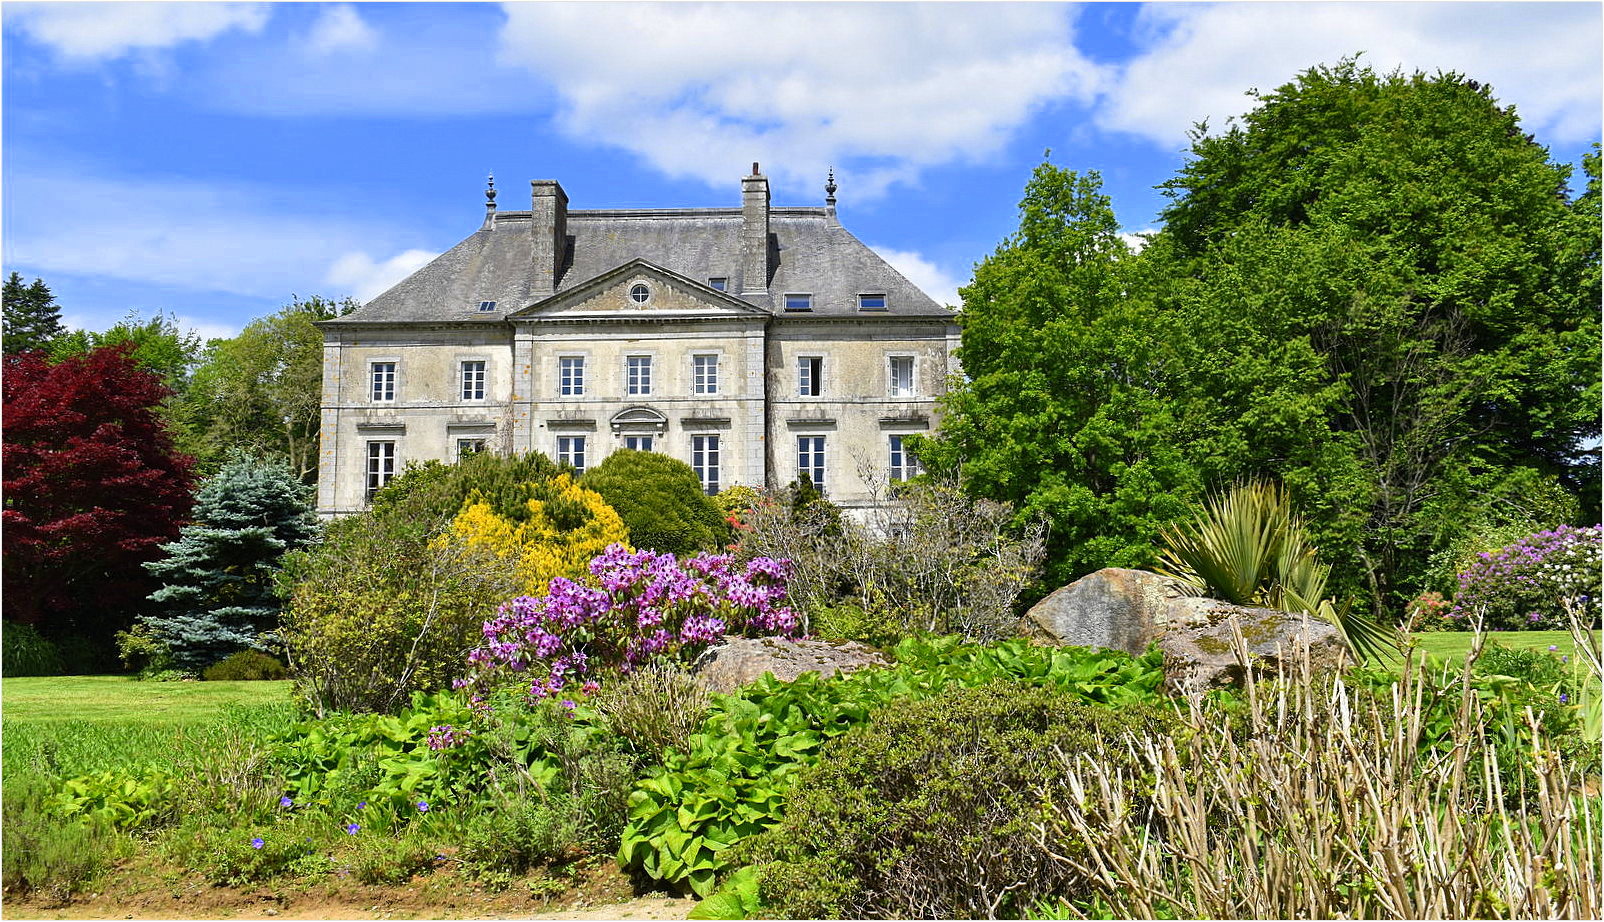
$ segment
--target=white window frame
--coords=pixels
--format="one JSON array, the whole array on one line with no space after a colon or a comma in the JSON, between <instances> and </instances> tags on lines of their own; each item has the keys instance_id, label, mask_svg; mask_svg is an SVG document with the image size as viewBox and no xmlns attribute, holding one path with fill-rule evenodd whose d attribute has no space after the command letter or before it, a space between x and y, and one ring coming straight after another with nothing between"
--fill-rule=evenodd
<instances>
[{"instance_id":1,"label":"white window frame","mask_svg":"<svg viewBox=\"0 0 1604 922\"><path fill-rule=\"evenodd\" d=\"M728 287L728 277L709 277L708 282L708 286L719 291L727 291Z\"/></svg>"},{"instance_id":2,"label":"white window frame","mask_svg":"<svg viewBox=\"0 0 1604 922\"><path fill-rule=\"evenodd\" d=\"M874 293L860 293L858 296L858 308L861 311L872 312L886 312L889 308L889 297L884 293ZM874 299L878 299L880 303L879 306L867 306L865 302Z\"/></svg>"},{"instance_id":3,"label":"white window frame","mask_svg":"<svg viewBox=\"0 0 1604 922\"><path fill-rule=\"evenodd\" d=\"M459 363L459 394L464 402L481 402L486 399L488 392L488 359L461 359Z\"/></svg>"},{"instance_id":4,"label":"white window frame","mask_svg":"<svg viewBox=\"0 0 1604 922\"><path fill-rule=\"evenodd\" d=\"M461 462L469 455L488 451L488 439L484 438L464 437L458 437L456 441L457 462Z\"/></svg>"},{"instance_id":5,"label":"white window frame","mask_svg":"<svg viewBox=\"0 0 1604 922\"><path fill-rule=\"evenodd\" d=\"M370 502L376 493L395 478L398 468L399 449L397 440L367 440L366 445L366 499Z\"/></svg>"},{"instance_id":6,"label":"white window frame","mask_svg":"<svg viewBox=\"0 0 1604 922\"><path fill-rule=\"evenodd\" d=\"M797 439L798 459L796 480L800 480L803 473L807 473L813 484L823 496L826 492L825 479L827 475L826 454L826 437L822 435L799 435Z\"/></svg>"},{"instance_id":7,"label":"white window frame","mask_svg":"<svg viewBox=\"0 0 1604 922\"><path fill-rule=\"evenodd\" d=\"M719 492L720 485L721 449L720 436L715 435L693 435L691 439L692 447L691 454L693 467L706 494L713 495Z\"/></svg>"},{"instance_id":8,"label":"white window frame","mask_svg":"<svg viewBox=\"0 0 1604 922\"><path fill-rule=\"evenodd\" d=\"M652 376L653 356L649 354L633 354L625 356L625 392L627 396L650 396L652 392ZM637 359L643 363L637 366Z\"/></svg>"},{"instance_id":9,"label":"white window frame","mask_svg":"<svg viewBox=\"0 0 1604 922\"><path fill-rule=\"evenodd\" d=\"M391 360L373 360L369 362L369 393L370 403L393 403L397 401L400 361ZM388 368L387 378L383 380L385 387L381 388L381 368Z\"/></svg>"},{"instance_id":10,"label":"white window frame","mask_svg":"<svg viewBox=\"0 0 1604 922\"><path fill-rule=\"evenodd\" d=\"M583 474L586 468L586 461L587 437L583 435L575 436L558 436L556 440L556 455L558 461L570 464L578 474Z\"/></svg>"},{"instance_id":11,"label":"white window frame","mask_svg":"<svg viewBox=\"0 0 1604 922\"><path fill-rule=\"evenodd\" d=\"M888 471L889 481L893 483L908 480L923 472L917 458L905 443L908 434L894 433L888 435Z\"/></svg>"},{"instance_id":12,"label":"white window frame","mask_svg":"<svg viewBox=\"0 0 1604 922\"><path fill-rule=\"evenodd\" d=\"M782 306L784 311L795 313L809 312L813 310L812 293L804 292L785 292L782 297ZM792 298L802 299L803 303L799 306L792 307Z\"/></svg>"},{"instance_id":13,"label":"white window frame","mask_svg":"<svg viewBox=\"0 0 1604 922\"><path fill-rule=\"evenodd\" d=\"M623 437L624 445L627 450L633 450L647 452L655 452L655 435L628 435Z\"/></svg>"},{"instance_id":14,"label":"white window frame","mask_svg":"<svg viewBox=\"0 0 1604 922\"><path fill-rule=\"evenodd\" d=\"M692 353L692 394L697 395L715 395L719 393L719 374L720 356L716 353Z\"/></svg>"},{"instance_id":15,"label":"white window frame","mask_svg":"<svg viewBox=\"0 0 1604 922\"><path fill-rule=\"evenodd\" d=\"M586 355L558 355L558 380L557 385L558 397L574 397L585 396Z\"/></svg>"},{"instance_id":16,"label":"white window frame","mask_svg":"<svg viewBox=\"0 0 1604 922\"><path fill-rule=\"evenodd\" d=\"M825 356L816 354L797 356L798 389L797 394L804 397L819 397L824 395L823 380L824 376Z\"/></svg>"},{"instance_id":17,"label":"white window frame","mask_svg":"<svg viewBox=\"0 0 1604 922\"><path fill-rule=\"evenodd\" d=\"M917 394L917 380L916 376L917 366L916 356L909 354L892 354L887 356L887 394L891 397L911 398ZM899 363L906 363L907 371L907 379L905 388L899 390L897 378L897 367Z\"/></svg>"}]
</instances>

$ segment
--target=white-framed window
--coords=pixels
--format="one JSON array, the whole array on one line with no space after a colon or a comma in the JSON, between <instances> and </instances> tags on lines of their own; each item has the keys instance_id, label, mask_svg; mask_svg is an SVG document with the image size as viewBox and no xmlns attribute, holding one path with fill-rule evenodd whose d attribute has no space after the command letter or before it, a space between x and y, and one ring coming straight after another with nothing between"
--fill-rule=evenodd
<instances>
[{"instance_id":1,"label":"white-framed window","mask_svg":"<svg viewBox=\"0 0 1604 922\"><path fill-rule=\"evenodd\" d=\"M812 311L811 293L785 293L784 298L784 310L793 312Z\"/></svg>"},{"instance_id":2,"label":"white-framed window","mask_svg":"<svg viewBox=\"0 0 1604 922\"><path fill-rule=\"evenodd\" d=\"M910 397L914 395L914 356L890 356L888 360L888 394L893 397Z\"/></svg>"},{"instance_id":3,"label":"white-framed window","mask_svg":"<svg viewBox=\"0 0 1604 922\"><path fill-rule=\"evenodd\" d=\"M480 301L478 305L478 310L481 312L491 312L495 311L497 302L493 300Z\"/></svg>"},{"instance_id":4,"label":"white-framed window","mask_svg":"<svg viewBox=\"0 0 1604 922\"><path fill-rule=\"evenodd\" d=\"M652 357L648 355L632 355L626 357L626 391L628 395L649 395L652 391Z\"/></svg>"},{"instance_id":5,"label":"white-framed window","mask_svg":"<svg viewBox=\"0 0 1604 922\"><path fill-rule=\"evenodd\" d=\"M558 388L560 396L582 396L585 391L585 358L581 356L561 356L559 360L559 377Z\"/></svg>"},{"instance_id":6,"label":"white-framed window","mask_svg":"<svg viewBox=\"0 0 1604 922\"><path fill-rule=\"evenodd\" d=\"M481 453L487 450L487 440L483 438L460 438L456 440L457 458L459 462L471 455Z\"/></svg>"},{"instance_id":7,"label":"white-framed window","mask_svg":"<svg viewBox=\"0 0 1604 922\"><path fill-rule=\"evenodd\" d=\"M889 435L889 481L894 482L904 481L918 475L921 471L917 458L905 444L905 435Z\"/></svg>"},{"instance_id":8,"label":"white-framed window","mask_svg":"<svg viewBox=\"0 0 1604 922\"><path fill-rule=\"evenodd\" d=\"M557 460L572 466L578 474L584 473L586 466L586 436L562 436L557 438Z\"/></svg>"},{"instance_id":9,"label":"white-framed window","mask_svg":"<svg viewBox=\"0 0 1604 922\"><path fill-rule=\"evenodd\" d=\"M486 389L486 362L482 360L469 360L461 362L460 371L462 399L466 401L480 401L485 399Z\"/></svg>"},{"instance_id":10,"label":"white-framed window","mask_svg":"<svg viewBox=\"0 0 1604 922\"><path fill-rule=\"evenodd\" d=\"M708 279L708 285L712 288L719 291L726 291L728 284L728 277L713 277Z\"/></svg>"},{"instance_id":11,"label":"white-framed window","mask_svg":"<svg viewBox=\"0 0 1604 922\"><path fill-rule=\"evenodd\" d=\"M370 362L371 398L374 402L393 402L396 398L397 362Z\"/></svg>"},{"instance_id":12,"label":"white-framed window","mask_svg":"<svg viewBox=\"0 0 1604 922\"><path fill-rule=\"evenodd\" d=\"M697 474L705 493L712 495L719 491L720 471L720 440L718 435L694 435L692 439L692 466Z\"/></svg>"},{"instance_id":13,"label":"white-framed window","mask_svg":"<svg viewBox=\"0 0 1604 922\"><path fill-rule=\"evenodd\" d=\"M715 354L693 355L692 360L693 364L692 373L693 394L702 395L718 394L718 376L719 356Z\"/></svg>"},{"instance_id":14,"label":"white-framed window","mask_svg":"<svg viewBox=\"0 0 1604 922\"><path fill-rule=\"evenodd\" d=\"M396 471L397 449L396 441L368 441L367 446L367 483L366 496L370 502L374 495L394 478Z\"/></svg>"},{"instance_id":15,"label":"white-framed window","mask_svg":"<svg viewBox=\"0 0 1604 922\"><path fill-rule=\"evenodd\" d=\"M825 437L820 435L798 436L798 479L806 475L821 493L825 492Z\"/></svg>"},{"instance_id":16,"label":"white-framed window","mask_svg":"<svg viewBox=\"0 0 1604 922\"><path fill-rule=\"evenodd\" d=\"M823 358L819 356L803 356L798 358L798 395L803 396L820 396L822 392Z\"/></svg>"},{"instance_id":17,"label":"white-framed window","mask_svg":"<svg viewBox=\"0 0 1604 922\"><path fill-rule=\"evenodd\" d=\"M858 306L860 311L887 311L887 297L883 292L874 294L859 294L858 299Z\"/></svg>"},{"instance_id":18,"label":"white-framed window","mask_svg":"<svg viewBox=\"0 0 1604 922\"><path fill-rule=\"evenodd\" d=\"M643 305L649 301L651 297L651 291L648 285L638 282L633 285L630 290L630 297L633 302L637 304Z\"/></svg>"},{"instance_id":19,"label":"white-framed window","mask_svg":"<svg viewBox=\"0 0 1604 922\"><path fill-rule=\"evenodd\" d=\"M646 435L648 436L627 436L623 438L625 449L638 451L649 452L654 451L654 436Z\"/></svg>"}]
</instances>

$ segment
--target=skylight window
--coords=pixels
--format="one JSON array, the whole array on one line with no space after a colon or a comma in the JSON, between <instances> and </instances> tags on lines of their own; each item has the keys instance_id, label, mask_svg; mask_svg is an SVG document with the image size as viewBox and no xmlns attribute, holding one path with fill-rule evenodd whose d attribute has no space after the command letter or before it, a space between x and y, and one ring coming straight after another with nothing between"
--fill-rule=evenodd
<instances>
[{"instance_id":1,"label":"skylight window","mask_svg":"<svg viewBox=\"0 0 1604 922\"><path fill-rule=\"evenodd\" d=\"M491 312L495 310L497 302L492 300L485 300L478 303L478 311L483 312Z\"/></svg>"},{"instance_id":2,"label":"skylight window","mask_svg":"<svg viewBox=\"0 0 1604 922\"><path fill-rule=\"evenodd\" d=\"M787 311L812 311L811 294L803 293L787 293L784 297L784 309Z\"/></svg>"},{"instance_id":3,"label":"skylight window","mask_svg":"<svg viewBox=\"0 0 1604 922\"><path fill-rule=\"evenodd\" d=\"M887 299L885 294L882 293L878 294L860 294L858 298L859 302L858 306L861 311L883 311L887 310Z\"/></svg>"},{"instance_id":4,"label":"skylight window","mask_svg":"<svg viewBox=\"0 0 1604 922\"><path fill-rule=\"evenodd\" d=\"M727 291L728 277L713 277L708 279L708 285L712 288L719 291Z\"/></svg>"}]
</instances>

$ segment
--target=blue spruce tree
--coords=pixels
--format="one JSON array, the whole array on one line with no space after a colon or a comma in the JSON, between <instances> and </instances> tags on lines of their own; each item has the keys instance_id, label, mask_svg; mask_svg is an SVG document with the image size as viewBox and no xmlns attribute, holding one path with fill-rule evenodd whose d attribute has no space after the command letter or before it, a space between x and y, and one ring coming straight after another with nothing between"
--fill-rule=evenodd
<instances>
[{"instance_id":1,"label":"blue spruce tree","mask_svg":"<svg viewBox=\"0 0 1604 922\"><path fill-rule=\"evenodd\" d=\"M242 649L266 650L277 627L281 604L274 577L283 554L308 544L317 536L318 524L311 506L311 492L282 462L236 455L200 488L193 512L195 522L182 528L178 540L162 546L165 557L145 565L164 585L149 597L164 614L141 619L148 633L167 648L176 667L196 672Z\"/></svg>"}]
</instances>

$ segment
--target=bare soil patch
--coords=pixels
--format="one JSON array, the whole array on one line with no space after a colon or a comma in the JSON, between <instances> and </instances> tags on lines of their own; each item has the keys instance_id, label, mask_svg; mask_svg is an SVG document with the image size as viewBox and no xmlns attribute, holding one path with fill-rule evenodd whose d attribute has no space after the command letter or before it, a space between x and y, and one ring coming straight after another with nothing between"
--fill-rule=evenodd
<instances>
[{"instance_id":1,"label":"bare soil patch","mask_svg":"<svg viewBox=\"0 0 1604 922\"><path fill-rule=\"evenodd\" d=\"M550 879L527 878L495 892L447 867L397 886L369 886L336 875L319 881L286 881L248 887L213 886L179 872L152 869L148 863L123 863L102 882L101 891L62 902L41 894L9 895L0 903L0 919L479 919L684 920L697 900L660 893L637 893L629 878L611 860L581 870L576 881L559 890Z\"/></svg>"}]
</instances>

